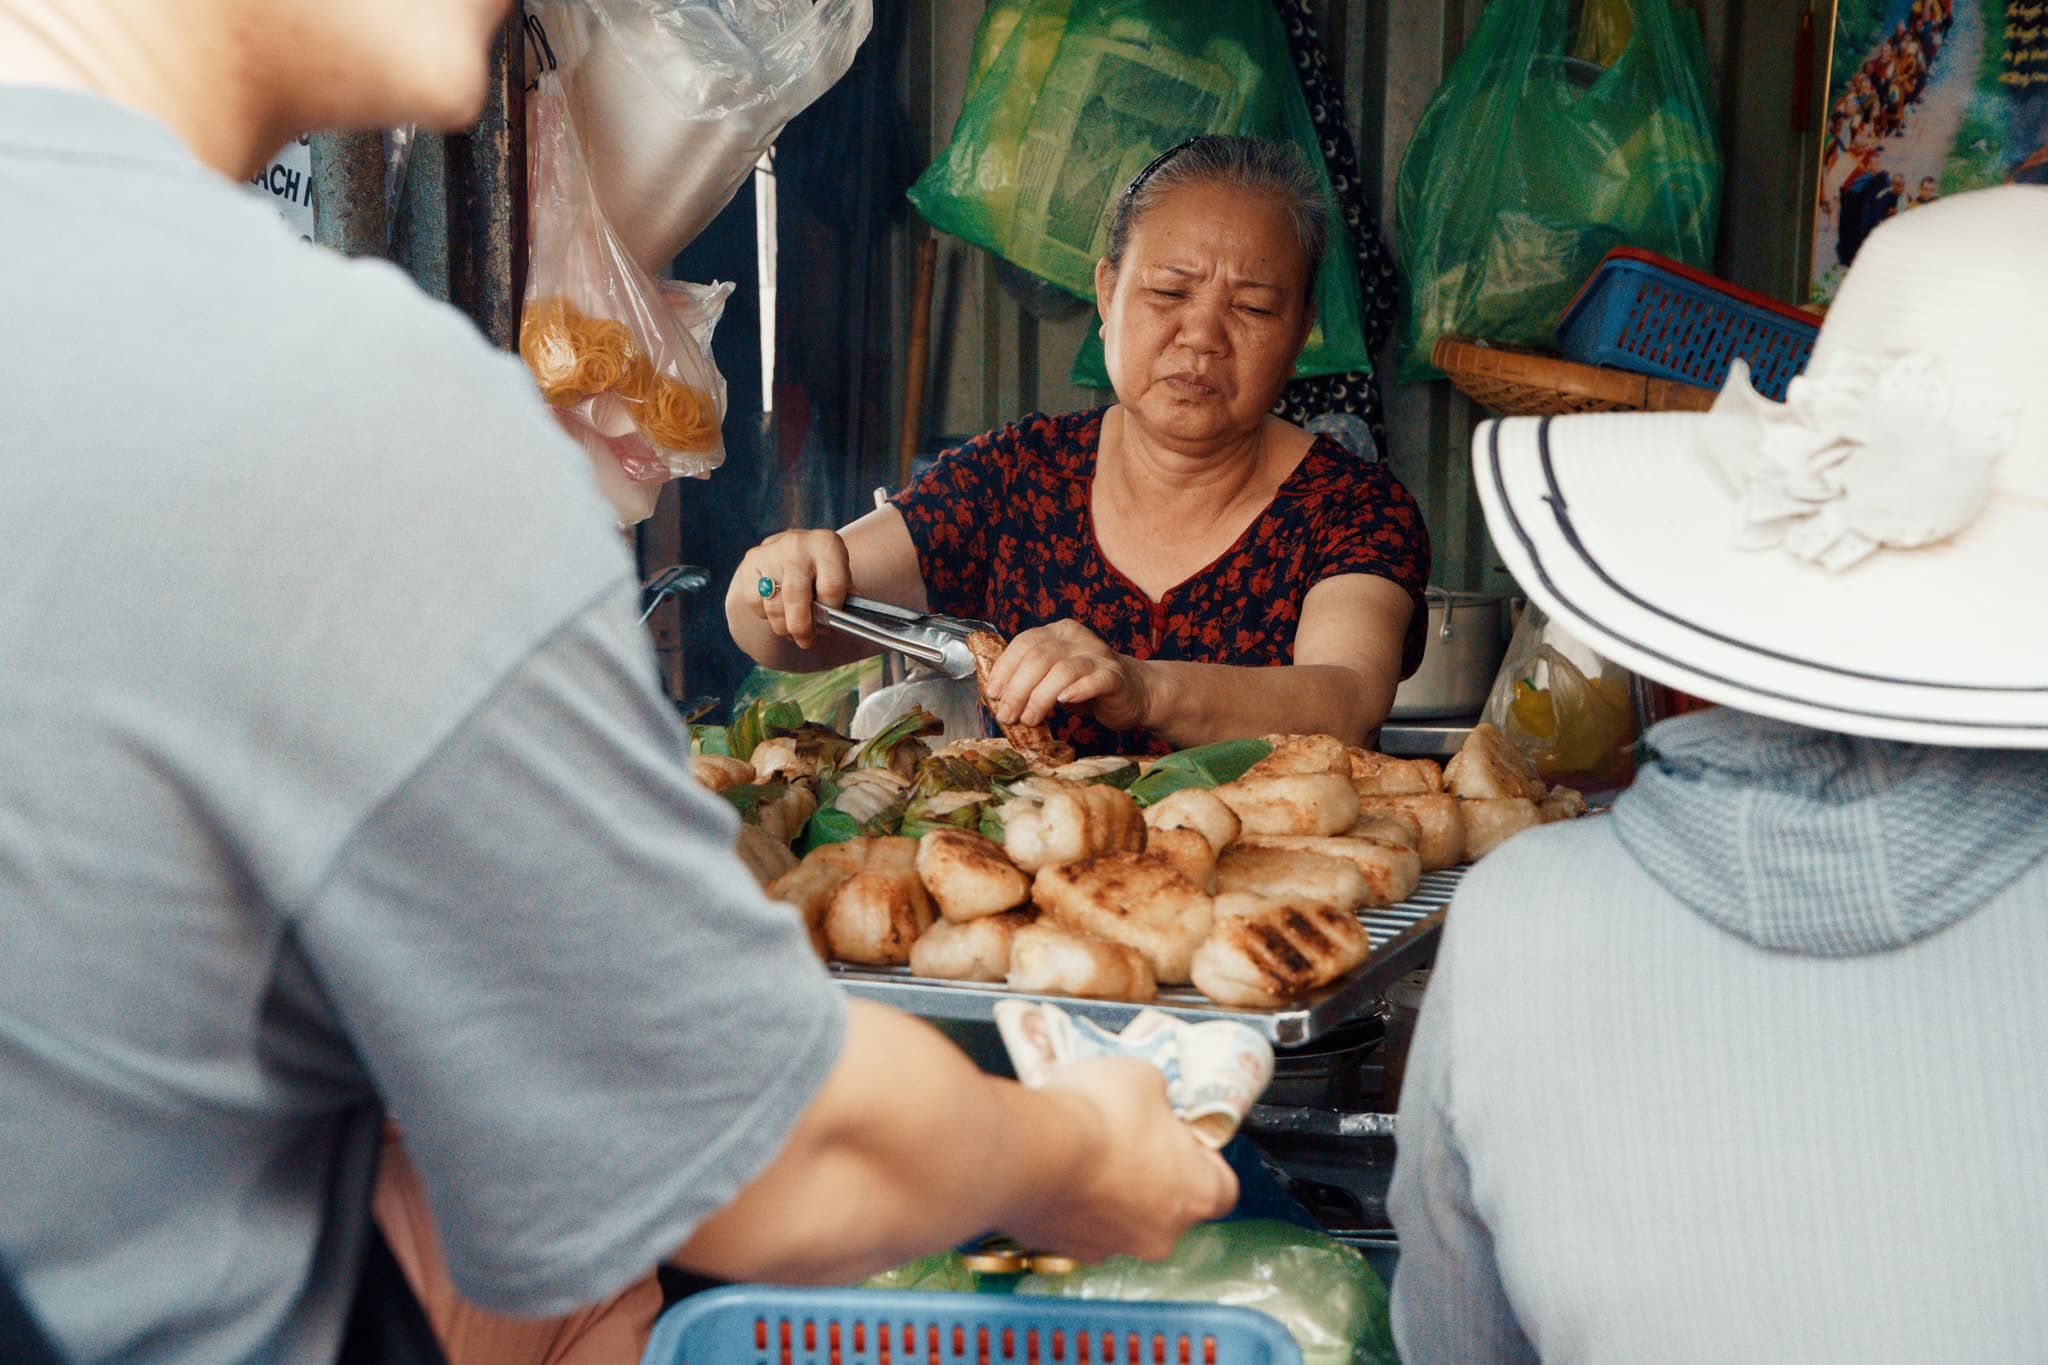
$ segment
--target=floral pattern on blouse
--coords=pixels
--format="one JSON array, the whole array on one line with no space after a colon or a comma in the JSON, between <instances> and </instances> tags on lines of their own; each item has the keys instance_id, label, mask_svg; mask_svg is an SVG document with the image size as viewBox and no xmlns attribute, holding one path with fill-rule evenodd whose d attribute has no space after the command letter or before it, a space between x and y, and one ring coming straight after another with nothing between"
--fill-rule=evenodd
<instances>
[{"instance_id":1,"label":"floral pattern on blouse","mask_svg":"<svg viewBox=\"0 0 2048 1365\"><path fill-rule=\"evenodd\" d=\"M1361 573L1387 578L1408 592L1416 607L1403 649L1403 677L1420 663L1427 617L1423 596L1430 568L1429 539L1415 500L1384 466L1361 462L1327 437L1319 437L1262 513L1228 551L1154 602L1104 558L1094 534L1090 502L1103 411L1097 409L1058 416L1031 414L943 454L935 466L893 499L911 534L932 611L988 621L1007 637L1071 616L1129 657L1253 666L1289 665L1302 603L1311 587L1327 577ZM1085 715L1058 710L1048 724L1080 753L1165 753L1169 746L1148 731L1114 732Z\"/></svg>"}]
</instances>

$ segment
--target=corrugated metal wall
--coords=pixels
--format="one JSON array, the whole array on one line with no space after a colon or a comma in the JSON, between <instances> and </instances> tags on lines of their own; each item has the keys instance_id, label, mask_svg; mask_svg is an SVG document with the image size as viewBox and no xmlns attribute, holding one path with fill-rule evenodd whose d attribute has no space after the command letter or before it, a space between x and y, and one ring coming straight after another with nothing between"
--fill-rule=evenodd
<instances>
[{"instance_id":1,"label":"corrugated metal wall","mask_svg":"<svg viewBox=\"0 0 2048 1365\"><path fill-rule=\"evenodd\" d=\"M1797 274L1796 228L1809 172L1791 110L1799 22L1808 0L1702 0L1691 7L1699 14L1721 109L1728 164L1719 269L1749 286L1786 297ZM985 254L954 239L941 237L933 303L933 369L919 445L935 449L938 438L978 432L1031 409L1065 410L1103 401L1065 378L1092 315L1042 322L1004 292ZM1341 76L1362 165L1375 183L1390 238L1392 187L1413 129L1446 69L1477 23L1483 0L1332 0L1322 7L1326 47ZM1446 384L1388 385L1389 459L1423 506L1437 549L1437 581L1453 588L1507 587L1488 544L1470 485L1466 453L1478 413ZM920 165L946 144L959 110L972 37L983 7L968 0L905 0L914 4L899 92L909 110ZM899 338L908 334L909 263L922 225L914 222L891 245L888 271ZM903 393L901 346L890 348L890 393ZM1816 24L1824 35L1832 9L1822 0Z\"/></svg>"}]
</instances>

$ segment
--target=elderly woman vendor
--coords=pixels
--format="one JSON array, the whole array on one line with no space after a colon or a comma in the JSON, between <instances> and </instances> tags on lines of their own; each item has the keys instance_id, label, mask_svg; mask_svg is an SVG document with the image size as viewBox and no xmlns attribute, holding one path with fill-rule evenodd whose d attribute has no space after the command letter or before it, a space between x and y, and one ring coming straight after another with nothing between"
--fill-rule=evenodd
<instances>
[{"instance_id":1,"label":"elderly woman vendor","mask_svg":"<svg viewBox=\"0 0 2048 1365\"><path fill-rule=\"evenodd\" d=\"M1201 136L1167 152L1138 174L1120 196L1095 286L1114 404L1064 416L1032 415L965 443L889 504L843 528L778 533L744 556L727 592L727 617L736 642L759 662L783 670L818 670L873 650L816 624L811 604L856 594L993 623L1011 642L990 677L989 704L1003 723L1047 723L1079 752L1158 752L1221 738L1278 731L1321 731L1362 743L1385 718L1398 681L1419 662L1429 542L1414 500L1387 471L1269 414L1314 323L1311 291L1324 243L1325 205L1316 182L1291 146L1239 137Z\"/></svg>"}]
</instances>

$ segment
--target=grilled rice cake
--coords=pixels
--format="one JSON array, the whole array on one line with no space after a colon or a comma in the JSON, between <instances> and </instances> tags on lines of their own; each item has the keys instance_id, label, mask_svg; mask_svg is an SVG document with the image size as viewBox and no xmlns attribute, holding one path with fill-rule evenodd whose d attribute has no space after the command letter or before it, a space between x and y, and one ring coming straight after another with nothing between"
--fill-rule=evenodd
<instances>
[{"instance_id":1,"label":"grilled rice cake","mask_svg":"<svg viewBox=\"0 0 2048 1365\"><path fill-rule=\"evenodd\" d=\"M1274 1008L1313 992L1362 964L1372 951L1364 928L1352 915L1322 907L1227 894L1218 898L1219 911L1212 933L1195 956L1192 972L1194 986L1219 1003L1238 1008Z\"/></svg>"},{"instance_id":2,"label":"grilled rice cake","mask_svg":"<svg viewBox=\"0 0 2048 1365\"><path fill-rule=\"evenodd\" d=\"M860 869L834 889L824 915L824 936L832 957L846 962L872 966L907 965L914 942L934 921L929 897L916 872L917 841L900 836L871 839L867 857Z\"/></svg>"},{"instance_id":3,"label":"grilled rice cake","mask_svg":"<svg viewBox=\"0 0 2048 1365\"><path fill-rule=\"evenodd\" d=\"M1466 829L1466 858L1477 861L1513 836L1542 823L1538 804L1527 798L1468 799L1461 803Z\"/></svg>"},{"instance_id":4,"label":"grilled rice cake","mask_svg":"<svg viewBox=\"0 0 2048 1365\"><path fill-rule=\"evenodd\" d=\"M1209 789L1187 788L1168 795L1144 810L1143 817L1149 830L1195 830L1204 837L1216 855L1240 838L1242 823L1230 806Z\"/></svg>"},{"instance_id":5,"label":"grilled rice cake","mask_svg":"<svg viewBox=\"0 0 2048 1365\"><path fill-rule=\"evenodd\" d=\"M1359 814L1359 798L1348 776L1332 772L1242 778L1215 788L1213 793L1238 815L1244 834L1335 835L1351 827Z\"/></svg>"},{"instance_id":6,"label":"grilled rice cake","mask_svg":"<svg viewBox=\"0 0 2048 1365\"><path fill-rule=\"evenodd\" d=\"M1521 798L1540 802L1547 794L1546 785L1530 758L1497 727L1485 722L1475 726L1444 770L1445 790L1456 796L1469 799Z\"/></svg>"},{"instance_id":7,"label":"grilled rice cake","mask_svg":"<svg viewBox=\"0 0 2048 1365\"><path fill-rule=\"evenodd\" d=\"M988 983L1003 982L1008 972L1012 940L1017 930L1033 922L1037 916L1032 911L1011 911L960 922L940 920L923 933L912 947L909 960L910 971L919 976Z\"/></svg>"},{"instance_id":8,"label":"grilled rice cake","mask_svg":"<svg viewBox=\"0 0 2048 1365\"><path fill-rule=\"evenodd\" d=\"M999 844L975 831L942 827L925 833L919 841L915 869L943 918L960 923L1005 912L1027 902L1031 879L1011 861Z\"/></svg>"},{"instance_id":9,"label":"grilled rice cake","mask_svg":"<svg viewBox=\"0 0 2048 1365\"><path fill-rule=\"evenodd\" d=\"M1346 747L1336 737L1320 734L1294 735L1273 734L1262 737L1272 748L1272 752L1249 767L1242 776L1256 778L1302 774L1326 773L1348 775L1350 768Z\"/></svg>"},{"instance_id":10,"label":"grilled rice cake","mask_svg":"<svg viewBox=\"0 0 2048 1365\"><path fill-rule=\"evenodd\" d=\"M1071 746L1054 738L1046 725L1003 724L999 720L998 724L1006 740L1035 766L1047 769L1057 768L1073 761L1075 756ZM967 643L975 661L977 684L984 705L989 705L989 679L992 670L1007 645L1001 637L988 632L976 631L967 635Z\"/></svg>"},{"instance_id":11,"label":"grilled rice cake","mask_svg":"<svg viewBox=\"0 0 2048 1365\"><path fill-rule=\"evenodd\" d=\"M1191 883L1205 894L1213 894L1216 889L1218 857L1208 840L1198 831L1193 829L1152 827L1147 830L1145 851L1164 858Z\"/></svg>"},{"instance_id":12,"label":"grilled rice cake","mask_svg":"<svg viewBox=\"0 0 2048 1365\"><path fill-rule=\"evenodd\" d=\"M1218 894L1250 894L1273 900L1284 900L1350 913L1361 907L1370 895L1364 874L1349 860L1321 852L1281 847L1263 847L1248 839L1232 847L1218 860Z\"/></svg>"},{"instance_id":13,"label":"grilled rice cake","mask_svg":"<svg viewBox=\"0 0 2048 1365\"><path fill-rule=\"evenodd\" d=\"M1049 922L1133 948L1143 954L1157 981L1171 984L1187 983L1193 955L1209 932L1213 914L1210 899L1161 855L1140 853L1113 853L1068 865L1043 868L1034 879L1031 898Z\"/></svg>"},{"instance_id":14,"label":"grilled rice cake","mask_svg":"<svg viewBox=\"0 0 2048 1365\"><path fill-rule=\"evenodd\" d=\"M873 839L862 837L813 849L794 869L777 878L765 889L768 898L790 904L801 916L811 937L812 945L822 960L832 956L824 930L824 921L833 896L839 888L865 866Z\"/></svg>"},{"instance_id":15,"label":"grilled rice cake","mask_svg":"<svg viewBox=\"0 0 2048 1365\"><path fill-rule=\"evenodd\" d=\"M1042 921L1017 928L1012 936L1006 982L1014 991L1147 1003L1156 997L1158 986L1144 955L1135 949Z\"/></svg>"}]
</instances>

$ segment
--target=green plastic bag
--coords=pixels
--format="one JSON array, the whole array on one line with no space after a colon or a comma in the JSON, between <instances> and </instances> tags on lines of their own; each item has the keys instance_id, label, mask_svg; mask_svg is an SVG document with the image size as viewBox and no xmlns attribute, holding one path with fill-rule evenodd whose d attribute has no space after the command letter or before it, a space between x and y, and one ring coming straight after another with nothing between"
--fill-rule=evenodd
<instances>
[{"instance_id":1,"label":"green plastic bag","mask_svg":"<svg viewBox=\"0 0 2048 1365\"><path fill-rule=\"evenodd\" d=\"M1115 195L1155 155L1194 133L1238 133L1293 141L1329 195L1327 172L1278 15L1265 0L992 0L977 32L963 108L946 149L910 188L909 199L933 226L979 245L1035 276L1092 302L1094 264L1106 251ZM1316 282L1317 322L1295 368L1298 375L1366 371L1371 365L1362 334L1355 256L1332 197L1326 251ZM1078 385L1108 387L1099 335L1091 328L1071 375Z\"/></svg>"},{"instance_id":2,"label":"green plastic bag","mask_svg":"<svg viewBox=\"0 0 2048 1365\"><path fill-rule=\"evenodd\" d=\"M1424 114L1401 167L1395 216L1408 293L1401 334L1401 380L1436 377L1429 353L1438 337L1453 333L1521 346L1551 346L1560 317L1607 250L1620 245L1640 246L1706 270L1712 263L1721 180L1721 157L1709 100L1706 63L1695 21L1665 0L1630 0L1633 21L1620 54L1607 69L1571 58L1570 0L1493 0Z\"/></svg>"},{"instance_id":3,"label":"green plastic bag","mask_svg":"<svg viewBox=\"0 0 2048 1365\"><path fill-rule=\"evenodd\" d=\"M1360 1253L1323 1234L1271 1219L1200 1224L1186 1233L1166 1260L1155 1264L1120 1255L1063 1275L1032 1275L1017 1283L1016 1293L1099 1300L1196 1302L1253 1307L1285 1325L1301 1350L1304 1365L1399 1365L1389 1322L1387 1289Z\"/></svg>"}]
</instances>

